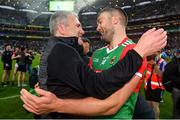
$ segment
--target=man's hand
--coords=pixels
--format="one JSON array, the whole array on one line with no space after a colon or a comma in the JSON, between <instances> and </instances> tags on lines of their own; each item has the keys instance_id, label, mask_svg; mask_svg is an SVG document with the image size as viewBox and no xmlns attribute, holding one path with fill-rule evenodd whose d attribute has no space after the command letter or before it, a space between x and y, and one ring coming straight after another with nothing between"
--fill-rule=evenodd
<instances>
[{"instance_id":1,"label":"man's hand","mask_svg":"<svg viewBox=\"0 0 180 120\"><path fill-rule=\"evenodd\" d=\"M162 29L162 28L157 30L154 28L153 28L149 30L143 34L137 44L134 49L137 53L143 57L145 57L151 55L165 47L167 43L167 32Z\"/></svg>"},{"instance_id":2,"label":"man's hand","mask_svg":"<svg viewBox=\"0 0 180 120\"><path fill-rule=\"evenodd\" d=\"M44 114L52 112L55 112L55 108L56 108L57 101L61 100L59 99L53 94L47 91L37 88L35 88L36 93L40 96L36 96L31 94L27 91L28 90L22 89L20 93L21 93L20 99L21 97L21 99L24 103L23 107L30 112L34 113L35 114Z\"/></svg>"}]
</instances>

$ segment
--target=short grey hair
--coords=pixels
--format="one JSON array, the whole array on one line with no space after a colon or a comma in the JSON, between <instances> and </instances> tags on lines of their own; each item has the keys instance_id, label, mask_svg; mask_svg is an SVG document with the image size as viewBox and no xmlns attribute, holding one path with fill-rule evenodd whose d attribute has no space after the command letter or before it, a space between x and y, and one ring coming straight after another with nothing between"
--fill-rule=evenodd
<instances>
[{"instance_id":1,"label":"short grey hair","mask_svg":"<svg viewBox=\"0 0 180 120\"><path fill-rule=\"evenodd\" d=\"M49 24L50 31L51 35L55 35L56 33L58 24L68 25L68 16L74 13L67 11L58 11L56 12L51 16Z\"/></svg>"}]
</instances>

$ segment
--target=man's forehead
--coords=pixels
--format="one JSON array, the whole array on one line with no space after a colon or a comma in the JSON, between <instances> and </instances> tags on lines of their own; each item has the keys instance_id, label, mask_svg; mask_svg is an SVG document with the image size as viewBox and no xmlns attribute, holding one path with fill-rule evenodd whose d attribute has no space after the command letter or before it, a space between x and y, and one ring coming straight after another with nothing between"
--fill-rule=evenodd
<instances>
[{"instance_id":1,"label":"man's forehead","mask_svg":"<svg viewBox=\"0 0 180 120\"><path fill-rule=\"evenodd\" d=\"M68 17L68 19L76 19L78 17L73 14L70 14Z\"/></svg>"},{"instance_id":2,"label":"man's forehead","mask_svg":"<svg viewBox=\"0 0 180 120\"><path fill-rule=\"evenodd\" d=\"M81 24L78 18L76 16L75 21L76 22L74 23L79 24L81 25Z\"/></svg>"},{"instance_id":3,"label":"man's forehead","mask_svg":"<svg viewBox=\"0 0 180 120\"><path fill-rule=\"evenodd\" d=\"M102 17L102 14L100 14L97 19L97 22L101 21L99 20L102 19L103 15Z\"/></svg>"},{"instance_id":4,"label":"man's forehead","mask_svg":"<svg viewBox=\"0 0 180 120\"><path fill-rule=\"evenodd\" d=\"M97 21L103 18L108 17L109 17L110 14L108 12L104 12L102 13L98 16Z\"/></svg>"},{"instance_id":5,"label":"man's forehead","mask_svg":"<svg viewBox=\"0 0 180 120\"><path fill-rule=\"evenodd\" d=\"M78 17L74 15L70 15L69 18L70 22L74 22L79 24L80 23Z\"/></svg>"}]
</instances>

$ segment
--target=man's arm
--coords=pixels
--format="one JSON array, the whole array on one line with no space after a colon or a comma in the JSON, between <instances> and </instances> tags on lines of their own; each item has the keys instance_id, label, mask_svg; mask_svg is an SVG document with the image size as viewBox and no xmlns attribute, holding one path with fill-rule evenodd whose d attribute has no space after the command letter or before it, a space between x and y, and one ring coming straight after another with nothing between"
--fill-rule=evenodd
<instances>
[{"instance_id":1,"label":"man's arm","mask_svg":"<svg viewBox=\"0 0 180 120\"><path fill-rule=\"evenodd\" d=\"M104 99L106 98L116 91L129 81L142 64L142 59L139 55L139 57L135 57L137 56L135 52L135 51L132 50L131 52L127 53L127 55L119 62L116 65L109 69L97 74L94 76L91 72L87 73L86 71L88 70L83 70L79 72L82 73L82 79L81 77L82 84L84 87L87 93L91 96L97 98ZM90 69L85 67L84 67L86 69Z\"/></svg>"},{"instance_id":2,"label":"man's arm","mask_svg":"<svg viewBox=\"0 0 180 120\"><path fill-rule=\"evenodd\" d=\"M36 96L32 95L29 93L24 89L21 91L21 98L25 104L23 105L25 109L26 109L31 112L37 114L43 114L53 112L65 113L83 115L89 116L106 115L110 115L115 114L126 101L132 93L138 83L140 79L140 77L138 76L134 76L130 82L125 85L122 89L120 89L109 97L107 99L103 100L98 99L90 97L82 99L62 99L58 98L53 94L49 92L42 90L38 88L37 87L36 92L40 95L40 99ZM34 102L29 102L32 101Z\"/></svg>"},{"instance_id":3,"label":"man's arm","mask_svg":"<svg viewBox=\"0 0 180 120\"><path fill-rule=\"evenodd\" d=\"M119 62L114 66L111 68L100 73L96 73L92 70L85 64L82 62L80 57L75 50L68 46L62 44L59 44L55 45L51 52L51 53L48 57L48 72L49 78L48 76L47 84L48 90L54 93L58 96L62 98L59 86L60 85L64 84L69 86L69 88L73 89L92 97L103 99L109 96L120 88L132 78L132 77L141 65L142 59L134 50L131 50L124 58L124 59ZM63 54L65 50L67 54Z\"/></svg>"},{"instance_id":4,"label":"man's arm","mask_svg":"<svg viewBox=\"0 0 180 120\"><path fill-rule=\"evenodd\" d=\"M62 80L67 84L73 87L78 85L78 88L82 88L80 91L83 89L84 92L93 97L103 99L109 96L124 85L126 83L129 81L141 65L142 61L142 58L138 55L144 56L148 55L160 49L166 45L166 32L162 29L156 31L153 29L151 29L142 36L138 43L135 47L134 50L129 51L124 58L111 68L98 74L96 74L86 66L81 63L77 63L79 66L74 67L75 64L69 61L67 66L68 66L76 70L72 72L72 70L67 69L69 67L64 67L66 68L67 72L67 76L69 73L69 78L65 79L63 78L59 78ZM55 70L60 70L58 69L63 67L61 66L57 66L57 64L53 66L53 70L56 66L58 68ZM56 57L52 57L52 65L55 60ZM72 54L72 56L68 56L66 60L73 56ZM56 59L57 62L61 60ZM63 74L64 70L63 68L62 72ZM78 76L75 79L74 76ZM57 52L59 51L61 50L57 50ZM75 71L78 70L80 71Z\"/></svg>"},{"instance_id":5,"label":"man's arm","mask_svg":"<svg viewBox=\"0 0 180 120\"><path fill-rule=\"evenodd\" d=\"M61 112L63 112L73 114L77 114L90 116L107 115L111 115L116 113L127 100L132 93L135 89L136 88L137 93L141 87L136 85L139 84L140 81L138 80L142 79L142 75L147 66L146 58L145 60L144 58L143 64L136 74L125 86L114 93L109 97L104 100L100 100L95 98L87 98L79 100L64 100L64 109L61 111L61 108L57 108L57 110L55 111ZM76 108L78 107L79 109L74 110L74 108ZM88 111L85 110L89 109L88 110Z\"/></svg>"},{"instance_id":6,"label":"man's arm","mask_svg":"<svg viewBox=\"0 0 180 120\"><path fill-rule=\"evenodd\" d=\"M131 80L131 81L127 83L124 87L120 89L107 98L103 100L98 99L90 97L89 98L85 98L81 100L63 100L63 105L60 103L63 107L62 108L58 107L57 108L55 111L62 113L76 114L90 116L108 115L112 115L116 113L122 106L124 104L135 89L140 79L140 77L138 76L134 76ZM79 107L78 108L78 109L75 108ZM64 108L66 109L61 109Z\"/></svg>"},{"instance_id":7,"label":"man's arm","mask_svg":"<svg viewBox=\"0 0 180 120\"><path fill-rule=\"evenodd\" d=\"M15 60L14 59L20 58L20 55L17 55L17 57L14 53L11 58L11 59Z\"/></svg>"},{"instance_id":8,"label":"man's arm","mask_svg":"<svg viewBox=\"0 0 180 120\"><path fill-rule=\"evenodd\" d=\"M105 100L101 100L94 98L91 97L82 99L75 100L69 99L64 100L62 99L58 99L55 95L51 93L40 89L36 89L36 91L40 96L40 98L37 97L24 90L21 91L21 98L25 104L23 105L27 110L36 114L43 114L51 112L58 112L63 113L76 114L89 116L104 115L110 115L114 114L118 111L128 98L134 90L134 89L139 81L139 80L141 77L135 75L130 81L130 82L126 84L123 88L119 90ZM142 73L146 67L146 61L144 61L142 66L141 67L138 72L141 74L143 74ZM89 109L88 110L88 111L85 110Z\"/></svg>"},{"instance_id":9,"label":"man's arm","mask_svg":"<svg viewBox=\"0 0 180 120\"><path fill-rule=\"evenodd\" d=\"M162 31L164 30L160 30L154 31L156 30L151 29L142 36L142 39L139 40L139 42L134 49L135 50L142 56L152 54L153 52L158 50L162 48L166 45L167 41L167 37L166 32ZM28 106L30 104L39 110L37 106L42 105L38 103L44 103L43 106L48 109L43 109L45 114L48 111L52 111L50 110L55 109L53 107L48 105L50 103L57 100L57 98L54 94L41 90L41 92L43 91L43 95L42 92L40 95L42 95L45 97L39 97L41 98L32 95L26 91L24 90L21 91L22 96L20 97L24 97L23 101L25 104L25 106ZM30 111L34 110L30 105L28 110ZM115 82L113 87L117 87L116 84L119 86L116 82ZM63 77L69 77L69 73L66 74L68 75ZM111 80L112 83L115 81ZM130 63L131 61L133 59L130 59ZM139 58L136 55L137 59ZM96 82L93 84L96 85ZM72 59L74 58L70 58L68 59ZM122 68L120 69L124 69L126 68ZM128 67L126 70L129 69ZM126 64L125 67L127 67ZM115 88L114 91L116 91ZM76 84L78 83L73 83ZM54 97L49 97L52 96ZM150 39L151 37L151 41ZM133 61L135 62L137 61ZM135 64L137 63L133 63ZM132 69L134 69L133 67ZM51 72L53 72L52 70ZM124 74L123 72L122 74ZM75 79L74 77L73 79ZM61 66L60 67L61 69ZM54 99L51 99L52 98Z\"/></svg>"}]
</instances>

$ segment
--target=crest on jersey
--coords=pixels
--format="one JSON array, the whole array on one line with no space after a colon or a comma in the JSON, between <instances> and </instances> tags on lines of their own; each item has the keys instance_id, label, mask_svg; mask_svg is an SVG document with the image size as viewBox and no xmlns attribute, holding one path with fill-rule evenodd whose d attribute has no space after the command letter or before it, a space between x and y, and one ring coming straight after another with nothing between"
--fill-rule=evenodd
<instances>
[{"instance_id":1,"label":"crest on jersey","mask_svg":"<svg viewBox=\"0 0 180 120\"><path fill-rule=\"evenodd\" d=\"M111 60L110 59L110 64L114 64L116 57L117 56L113 56Z\"/></svg>"}]
</instances>

